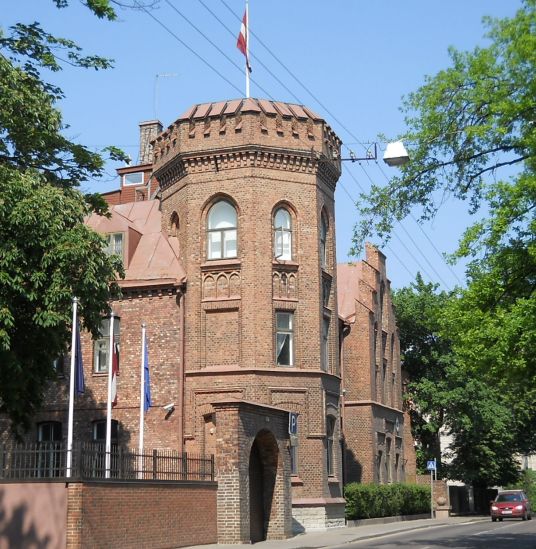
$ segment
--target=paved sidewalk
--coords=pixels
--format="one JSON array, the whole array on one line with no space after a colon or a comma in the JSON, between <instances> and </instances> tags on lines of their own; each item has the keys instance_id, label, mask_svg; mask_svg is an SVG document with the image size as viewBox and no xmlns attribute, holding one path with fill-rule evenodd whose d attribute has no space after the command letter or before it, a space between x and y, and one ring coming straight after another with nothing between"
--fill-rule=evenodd
<instances>
[{"instance_id":1,"label":"paved sidewalk","mask_svg":"<svg viewBox=\"0 0 536 549\"><path fill-rule=\"evenodd\" d=\"M354 527L348 527L332 529L328 531L323 531L301 534L285 540L262 541L254 544L255 549L303 549L334 548L353 541L376 537L389 534L419 529L431 528L455 524L468 523L489 520L490 517L478 516L450 517L446 519L425 519L412 521L365 525ZM184 549L228 549L251 548L252 544L223 545L212 544L193 546Z\"/></svg>"}]
</instances>

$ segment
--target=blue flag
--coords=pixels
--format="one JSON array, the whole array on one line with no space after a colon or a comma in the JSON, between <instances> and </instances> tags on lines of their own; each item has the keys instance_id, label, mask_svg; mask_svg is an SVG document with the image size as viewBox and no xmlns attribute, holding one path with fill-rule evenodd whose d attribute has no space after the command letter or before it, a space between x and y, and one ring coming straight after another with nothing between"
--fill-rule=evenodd
<instances>
[{"instance_id":1,"label":"blue flag","mask_svg":"<svg viewBox=\"0 0 536 549\"><path fill-rule=\"evenodd\" d=\"M76 330L75 357L75 391L78 396L85 392L85 386L84 377L82 356L81 347L81 340L79 324L77 321Z\"/></svg>"},{"instance_id":2,"label":"blue flag","mask_svg":"<svg viewBox=\"0 0 536 549\"><path fill-rule=\"evenodd\" d=\"M149 369L148 354L148 350L147 337L145 341L144 352L144 413L152 406L151 397L150 382Z\"/></svg>"}]
</instances>

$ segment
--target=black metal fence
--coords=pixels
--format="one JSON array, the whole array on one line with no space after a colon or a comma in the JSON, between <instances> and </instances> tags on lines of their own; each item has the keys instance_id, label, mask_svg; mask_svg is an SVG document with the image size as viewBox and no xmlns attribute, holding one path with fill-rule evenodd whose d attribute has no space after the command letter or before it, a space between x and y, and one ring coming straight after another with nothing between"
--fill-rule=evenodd
<instances>
[{"instance_id":1,"label":"black metal fence","mask_svg":"<svg viewBox=\"0 0 536 549\"><path fill-rule=\"evenodd\" d=\"M99 479L128 480L169 480L214 481L214 457L183 453L172 450L147 450L143 452L113 444L108 460L105 445L97 443L74 443L72 451L71 478L83 480ZM67 445L63 442L43 442L41 443L0 445L0 480L67 479Z\"/></svg>"}]
</instances>

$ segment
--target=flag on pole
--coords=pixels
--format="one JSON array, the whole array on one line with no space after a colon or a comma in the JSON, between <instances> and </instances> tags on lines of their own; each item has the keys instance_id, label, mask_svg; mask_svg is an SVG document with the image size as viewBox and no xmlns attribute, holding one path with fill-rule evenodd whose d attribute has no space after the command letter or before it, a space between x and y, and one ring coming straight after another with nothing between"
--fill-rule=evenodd
<instances>
[{"instance_id":1,"label":"flag on pole","mask_svg":"<svg viewBox=\"0 0 536 549\"><path fill-rule=\"evenodd\" d=\"M152 406L151 396L150 381L149 371L148 352L148 348L147 339L146 337L144 348L144 413Z\"/></svg>"},{"instance_id":2,"label":"flag on pole","mask_svg":"<svg viewBox=\"0 0 536 549\"><path fill-rule=\"evenodd\" d=\"M240 31L237 42L237 47L242 53L246 59L246 67L250 73L252 71L249 59L248 44L248 24L247 9L244 13Z\"/></svg>"},{"instance_id":3,"label":"flag on pole","mask_svg":"<svg viewBox=\"0 0 536 549\"><path fill-rule=\"evenodd\" d=\"M117 375L119 371L119 347L117 343L113 342L112 347L112 380L111 393L112 407L116 406L118 401L117 392Z\"/></svg>"},{"instance_id":4,"label":"flag on pole","mask_svg":"<svg viewBox=\"0 0 536 549\"><path fill-rule=\"evenodd\" d=\"M84 377L82 356L81 347L81 342L80 327L78 321L76 324L76 333L75 356L75 390L78 397L85 392L85 384Z\"/></svg>"}]
</instances>

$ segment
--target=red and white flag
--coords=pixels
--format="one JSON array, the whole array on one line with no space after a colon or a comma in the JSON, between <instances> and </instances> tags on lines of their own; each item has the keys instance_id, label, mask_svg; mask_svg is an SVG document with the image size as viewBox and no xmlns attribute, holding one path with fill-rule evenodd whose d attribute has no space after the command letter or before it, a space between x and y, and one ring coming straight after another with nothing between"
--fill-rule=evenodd
<instances>
[{"instance_id":1,"label":"red and white flag","mask_svg":"<svg viewBox=\"0 0 536 549\"><path fill-rule=\"evenodd\" d=\"M249 60L248 45L248 23L247 10L246 10L243 17L240 31L237 42L237 48L242 52L246 59L246 65L249 72L251 72L251 68Z\"/></svg>"},{"instance_id":2,"label":"red and white flag","mask_svg":"<svg viewBox=\"0 0 536 549\"><path fill-rule=\"evenodd\" d=\"M111 393L112 407L116 406L118 401L117 396L117 375L119 371L119 347L117 343L113 343L112 368L112 372Z\"/></svg>"}]
</instances>

